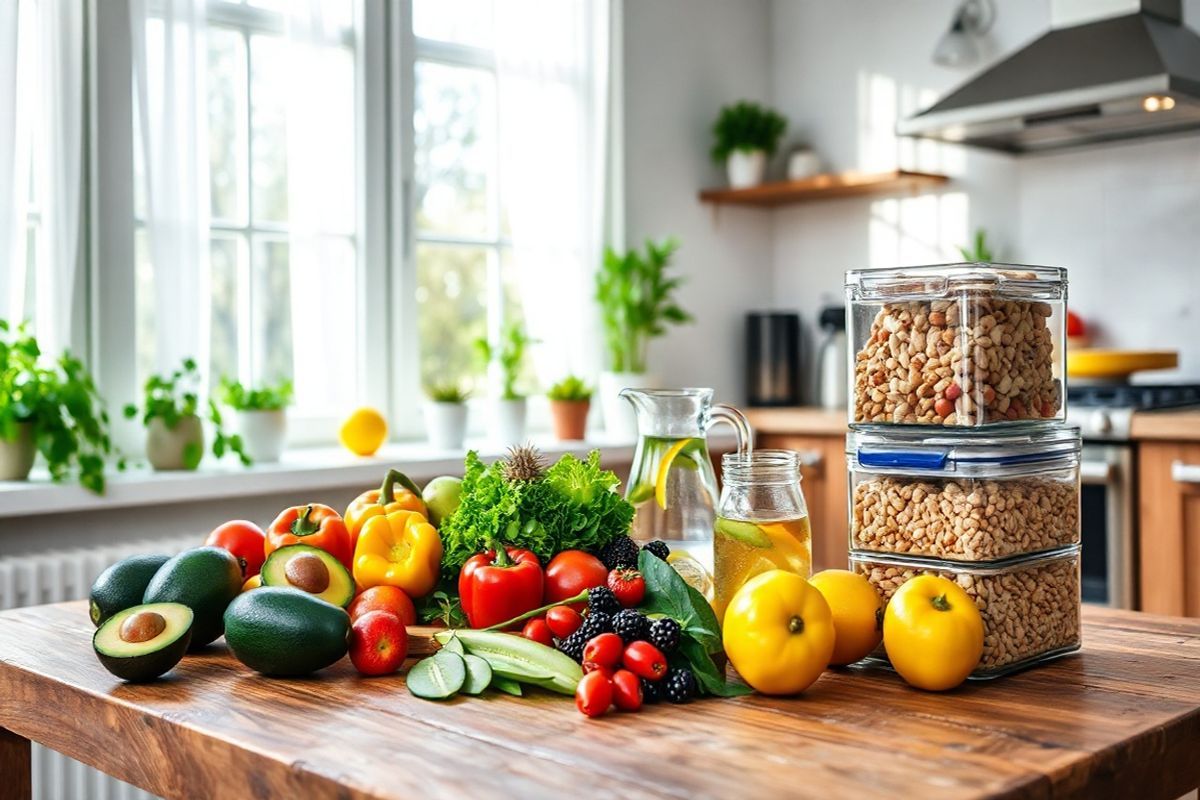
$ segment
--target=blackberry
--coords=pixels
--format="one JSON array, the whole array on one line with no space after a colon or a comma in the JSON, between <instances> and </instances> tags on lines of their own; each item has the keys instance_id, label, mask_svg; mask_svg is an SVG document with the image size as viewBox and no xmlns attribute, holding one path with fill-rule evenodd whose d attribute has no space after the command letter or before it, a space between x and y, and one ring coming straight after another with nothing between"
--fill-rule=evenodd
<instances>
[{"instance_id":1,"label":"blackberry","mask_svg":"<svg viewBox=\"0 0 1200 800\"><path fill-rule=\"evenodd\" d=\"M578 630L582 635L585 643L592 638L603 633L612 632L612 616L610 613L601 611L592 611L584 618L583 622Z\"/></svg>"},{"instance_id":2,"label":"blackberry","mask_svg":"<svg viewBox=\"0 0 1200 800\"><path fill-rule=\"evenodd\" d=\"M680 626L675 620L668 618L661 618L652 621L649 626L649 641L656 647L665 654L674 651L679 644L680 636Z\"/></svg>"},{"instance_id":3,"label":"blackberry","mask_svg":"<svg viewBox=\"0 0 1200 800\"><path fill-rule=\"evenodd\" d=\"M670 549L666 543L661 540L655 540L644 545L642 549L649 552L665 562L670 554Z\"/></svg>"},{"instance_id":4,"label":"blackberry","mask_svg":"<svg viewBox=\"0 0 1200 800\"><path fill-rule=\"evenodd\" d=\"M588 640L582 635L582 628L563 639L558 642L558 649L578 663L582 661L583 651Z\"/></svg>"},{"instance_id":5,"label":"blackberry","mask_svg":"<svg viewBox=\"0 0 1200 800\"><path fill-rule=\"evenodd\" d=\"M690 669L684 667L672 668L664 680L666 697L671 703L678 704L688 703L696 697L697 691L697 685L695 677Z\"/></svg>"},{"instance_id":6,"label":"blackberry","mask_svg":"<svg viewBox=\"0 0 1200 800\"><path fill-rule=\"evenodd\" d=\"M634 609L624 609L612 617L613 632L619 635L624 643L628 644L634 641L646 639L648 631L648 620L643 614Z\"/></svg>"},{"instance_id":7,"label":"blackberry","mask_svg":"<svg viewBox=\"0 0 1200 800\"><path fill-rule=\"evenodd\" d=\"M589 609L593 612L605 612L610 614L614 614L621 610L622 607L612 590L604 586L600 586L589 589L589 597L588 601Z\"/></svg>"},{"instance_id":8,"label":"blackberry","mask_svg":"<svg viewBox=\"0 0 1200 800\"><path fill-rule=\"evenodd\" d=\"M629 537L621 534L602 547L598 555L600 559L609 570L624 568L636 568L638 560L639 549L636 543Z\"/></svg>"},{"instance_id":9,"label":"blackberry","mask_svg":"<svg viewBox=\"0 0 1200 800\"><path fill-rule=\"evenodd\" d=\"M639 678L642 691L644 704L656 704L663 700L664 696L663 681L651 681L645 678Z\"/></svg>"}]
</instances>

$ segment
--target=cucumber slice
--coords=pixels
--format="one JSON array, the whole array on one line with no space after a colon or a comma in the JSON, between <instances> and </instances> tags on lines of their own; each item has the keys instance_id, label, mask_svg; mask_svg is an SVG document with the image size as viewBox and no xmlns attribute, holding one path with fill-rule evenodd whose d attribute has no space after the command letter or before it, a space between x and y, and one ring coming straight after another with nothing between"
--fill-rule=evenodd
<instances>
[{"instance_id":1,"label":"cucumber slice","mask_svg":"<svg viewBox=\"0 0 1200 800\"><path fill-rule=\"evenodd\" d=\"M479 695L489 686L493 678L493 672L489 663L481 657L468 654L462 656L467 670L466 679L461 688L462 692L469 695Z\"/></svg>"},{"instance_id":2,"label":"cucumber slice","mask_svg":"<svg viewBox=\"0 0 1200 800\"><path fill-rule=\"evenodd\" d=\"M460 639L456 636L449 639L442 645L440 649L447 652L455 653L461 656L465 654L465 649Z\"/></svg>"},{"instance_id":3,"label":"cucumber slice","mask_svg":"<svg viewBox=\"0 0 1200 800\"><path fill-rule=\"evenodd\" d=\"M523 695L523 691L520 683L512 679L493 674L491 686L497 690L506 694L519 697Z\"/></svg>"},{"instance_id":4,"label":"cucumber slice","mask_svg":"<svg viewBox=\"0 0 1200 800\"><path fill-rule=\"evenodd\" d=\"M462 688L467 676L467 669L463 657L455 653L441 651L436 654L420 661L411 668L406 679L409 690L416 696L425 699L435 700L449 698Z\"/></svg>"},{"instance_id":5,"label":"cucumber slice","mask_svg":"<svg viewBox=\"0 0 1200 800\"><path fill-rule=\"evenodd\" d=\"M771 538L754 523L718 517L715 526L717 532L749 546L766 549L773 546Z\"/></svg>"}]
</instances>

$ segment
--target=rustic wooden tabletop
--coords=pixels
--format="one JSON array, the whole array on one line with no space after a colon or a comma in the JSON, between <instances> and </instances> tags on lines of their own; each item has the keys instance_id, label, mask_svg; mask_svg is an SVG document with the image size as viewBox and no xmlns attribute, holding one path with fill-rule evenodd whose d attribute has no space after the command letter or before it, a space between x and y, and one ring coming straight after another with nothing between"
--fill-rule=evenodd
<instances>
[{"instance_id":1,"label":"rustic wooden tabletop","mask_svg":"<svg viewBox=\"0 0 1200 800\"><path fill-rule=\"evenodd\" d=\"M233 660L221 643L188 658L165 680L128 686L106 673L90 651L91 627L84 602L4 611L0 623L0 799L29 796L29 740L36 741L167 798L215 798L588 797L948 797L1105 797L1176 798L1200 782L1200 621L1086 608L1083 652L1045 666L939 695L913 690L888 671L852 669L829 673L800 698L772 699L760 696L650 707L635 715L613 713L599 720L586 720L567 697L532 692L524 698L490 696L437 703L415 699L397 677L360 679L346 660L308 680L270 680L255 675Z\"/></svg>"}]
</instances>

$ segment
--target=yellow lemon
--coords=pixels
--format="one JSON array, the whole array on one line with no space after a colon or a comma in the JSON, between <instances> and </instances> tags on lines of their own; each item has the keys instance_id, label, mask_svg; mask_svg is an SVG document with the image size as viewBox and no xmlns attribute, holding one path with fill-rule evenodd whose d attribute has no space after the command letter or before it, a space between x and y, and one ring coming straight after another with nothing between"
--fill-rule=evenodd
<instances>
[{"instance_id":1,"label":"yellow lemon","mask_svg":"<svg viewBox=\"0 0 1200 800\"><path fill-rule=\"evenodd\" d=\"M655 485L655 497L659 507L665 510L667 506L667 480L670 469L676 457L691 440L682 438L670 447L660 462Z\"/></svg>"},{"instance_id":2,"label":"yellow lemon","mask_svg":"<svg viewBox=\"0 0 1200 800\"><path fill-rule=\"evenodd\" d=\"M346 448L357 455L366 456L374 454L387 438L387 424L385 418L375 409L364 407L353 412L342 425L339 434L340 441Z\"/></svg>"},{"instance_id":3,"label":"yellow lemon","mask_svg":"<svg viewBox=\"0 0 1200 800\"><path fill-rule=\"evenodd\" d=\"M878 592L864 576L847 570L829 569L813 575L809 582L822 594L831 609L836 634L834 651L830 663L834 665L846 665L860 660L872 652L880 643L882 636L883 604Z\"/></svg>"}]
</instances>

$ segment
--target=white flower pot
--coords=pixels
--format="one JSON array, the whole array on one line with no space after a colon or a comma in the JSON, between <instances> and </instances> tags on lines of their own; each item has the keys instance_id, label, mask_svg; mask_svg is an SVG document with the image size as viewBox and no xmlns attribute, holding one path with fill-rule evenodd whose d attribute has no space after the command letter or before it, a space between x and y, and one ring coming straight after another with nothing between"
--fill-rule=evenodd
<instances>
[{"instance_id":1,"label":"white flower pot","mask_svg":"<svg viewBox=\"0 0 1200 800\"><path fill-rule=\"evenodd\" d=\"M735 189L755 187L762 183L766 164L766 154L762 149L749 151L735 150L728 155L726 164L729 186Z\"/></svg>"},{"instance_id":2,"label":"white flower pot","mask_svg":"<svg viewBox=\"0 0 1200 800\"><path fill-rule=\"evenodd\" d=\"M433 448L443 450L462 450L464 443L467 424L467 405L462 403L427 402L424 407L424 413L428 439Z\"/></svg>"},{"instance_id":3,"label":"white flower pot","mask_svg":"<svg viewBox=\"0 0 1200 800\"><path fill-rule=\"evenodd\" d=\"M179 419L173 428L168 428L161 418L152 418L147 426L146 447L147 459L154 468L159 471L194 469L202 458L204 450L204 433L200 418L194 414Z\"/></svg>"},{"instance_id":4,"label":"white flower pot","mask_svg":"<svg viewBox=\"0 0 1200 800\"><path fill-rule=\"evenodd\" d=\"M613 441L635 443L638 435L635 411L626 399L619 396L623 388L653 388L657 380L649 374L605 371L600 374L598 385L600 405L607 437Z\"/></svg>"},{"instance_id":5,"label":"white flower pot","mask_svg":"<svg viewBox=\"0 0 1200 800\"><path fill-rule=\"evenodd\" d=\"M527 408L527 401L524 397L517 399L501 399L493 400L491 408L492 418L489 431L494 441L504 447L523 444L526 436Z\"/></svg>"},{"instance_id":6,"label":"white flower pot","mask_svg":"<svg viewBox=\"0 0 1200 800\"><path fill-rule=\"evenodd\" d=\"M27 479L35 459L36 453L35 439L33 433L33 424L29 422L17 423L16 437L11 441L0 440L0 480L7 481L22 481Z\"/></svg>"},{"instance_id":7,"label":"white flower pot","mask_svg":"<svg viewBox=\"0 0 1200 800\"><path fill-rule=\"evenodd\" d=\"M241 438L245 452L254 463L274 463L279 461L283 450L287 431L287 416L285 408L272 410L239 410L234 413L236 431Z\"/></svg>"}]
</instances>

